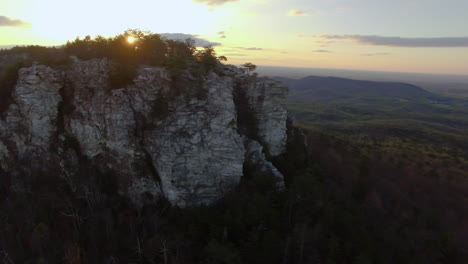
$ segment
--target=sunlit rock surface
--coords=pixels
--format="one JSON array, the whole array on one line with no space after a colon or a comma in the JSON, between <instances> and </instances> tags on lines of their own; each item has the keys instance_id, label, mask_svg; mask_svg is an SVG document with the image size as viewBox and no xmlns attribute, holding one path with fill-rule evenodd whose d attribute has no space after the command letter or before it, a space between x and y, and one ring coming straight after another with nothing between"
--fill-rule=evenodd
<instances>
[{"instance_id":1,"label":"sunlit rock surface","mask_svg":"<svg viewBox=\"0 0 468 264\"><path fill-rule=\"evenodd\" d=\"M265 143L271 156L276 156L282 153L285 149L287 137L286 130L287 111L285 106L288 93L288 88L271 79L265 78L257 78L247 86L247 96L258 121L258 130L260 139Z\"/></svg>"},{"instance_id":2,"label":"sunlit rock surface","mask_svg":"<svg viewBox=\"0 0 468 264\"><path fill-rule=\"evenodd\" d=\"M21 69L16 87L13 92L13 102L0 120L0 165L2 170L12 174L35 169L58 173L67 180L73 190L89 192L91 187L76 180L83 171L82 166L96 168L100 175L111 175L117 184L118 192L127 196L136 204L155 201L162 196L168 199L171 203L183 206L212 203L239 183L245 163L253 164L282 180L282 176L264 156L263 147L273 156L281 154L284 150L286 142L286 108L287 88L269 79L252 77L231 65L210 73L200 81L189 75L181 87L176 87L166 71L162 68L141 66L132 84L116 89L110 88L108 80L113 63L105 58L86 61L76 60L70 68L59 70L39 65ZM256 136L264 146L255 141L243 146L247 135L242 135L237 126L238 118L234 95L236 83L240 83L250 108L257 120ZM182 89L177 94L174 89Z\"/></svg>"},{"instance_id":3,"label":"sunlit rock surface","mask_svg":"<svg viewBox=\"0 0 468 264\"><path fill-rule=\"evenodd\" d=\"M32 67L20 69L17 83L12 95L14 103L9 106L7 111L0 122L0 136L1 140L0 149L0 162L5 169L16 166L18 161L25 160L29 163L34 162L40 163L38 159L42 159L42 162L46 162L50 159L49 148L53 140L53 136L57 131L57 127L56 123L58 114L57 109L62 99L60 95L59 91L63 86L63 76L57 71L48 67L40 65L33 65Z\"/></svg>"}]
</instances>

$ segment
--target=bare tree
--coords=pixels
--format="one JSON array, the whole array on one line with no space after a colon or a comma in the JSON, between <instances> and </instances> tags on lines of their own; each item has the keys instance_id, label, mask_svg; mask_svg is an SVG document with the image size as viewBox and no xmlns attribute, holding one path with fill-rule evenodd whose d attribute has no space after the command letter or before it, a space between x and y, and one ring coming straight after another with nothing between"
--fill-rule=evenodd
<instances>
[{"instance_id":1,"label":"bare tree","mask_svg":"<svg viewBox=\"0 0 468 264\"><path fill-rule=\"evenodd\" d=\"M167 264L168 262L168 258L167 253L169 250L167 246L167 240L164 240L160 250L163 255L164 260L164 264Z\"/></svg>"}]
</instances>

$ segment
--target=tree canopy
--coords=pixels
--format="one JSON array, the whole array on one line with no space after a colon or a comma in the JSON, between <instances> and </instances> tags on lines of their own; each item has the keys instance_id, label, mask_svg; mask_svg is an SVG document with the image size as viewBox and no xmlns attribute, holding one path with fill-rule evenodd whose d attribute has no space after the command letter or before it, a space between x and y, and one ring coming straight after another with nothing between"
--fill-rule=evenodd
<instances>
[{"instance_id":1,"label":"tree canopy","mask_svg":"<svg viewBox=\"0 0 468 264\"><path fill-rule=\"evenodd\" d=\"M176 74L192 63L198 64L205 74L222 61L228 60L223 56L217 57L213 47L209 46L201 50L196 48L194 40L188 38L184 41L167 39L158 34L155 34L147 31L133 30L128 30L114 37L106 38L99 36L92 38L88 35L83 39L77 38L73 41L67 42L65 49L67 54L76 56L81 59L101 58L106 57L120 63L133 64L145 64L155 66L164 66L172 73ZM130 43L129 37L132 38Z\"/></svg>"},{"instance_id":2,"label":"tree canopy","mask_svg":"<svg viewBox=\"0 0 468 264\"><path fill-rule=\"evenodd\" d=\"M247 74L249 74L253 72L258 67L254 64L249 62L247 63L245 63L241 65L243 67Z\"/></svg>"}]
</instances>

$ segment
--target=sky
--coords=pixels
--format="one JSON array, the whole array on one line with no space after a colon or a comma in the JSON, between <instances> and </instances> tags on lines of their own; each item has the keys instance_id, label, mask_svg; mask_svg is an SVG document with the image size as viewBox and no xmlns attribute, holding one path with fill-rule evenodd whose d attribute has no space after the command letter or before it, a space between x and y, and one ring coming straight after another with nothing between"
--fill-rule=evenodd
<instances>
[{"instance_id":1,"label":"sky","mask_svg":"<svg viewBox=\"0 0 468 264\"><path fill-rule=\"evenodd\" d=\"M1 0L0 5L0 48L15 45L60 45L77 37L102 35L108 38L129 29L147 30L174 38L195 37L200 45L213 45L219 55L225 55L231 64L250 62L259 65L406 72L435 73L468 75L468 0L259 0L82 0L78 1L56 0Z\"/></svg>"}]
</instances>

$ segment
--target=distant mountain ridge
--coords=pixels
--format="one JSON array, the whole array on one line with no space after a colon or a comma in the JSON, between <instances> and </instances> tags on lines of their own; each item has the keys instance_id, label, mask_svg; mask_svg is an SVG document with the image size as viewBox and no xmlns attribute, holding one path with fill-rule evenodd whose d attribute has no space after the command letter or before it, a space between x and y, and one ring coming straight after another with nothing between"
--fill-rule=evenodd
<instances>
[{"instance_id":1,"label":"distant mountain ridge","mask_svg":"<svg viewBox=\"0 0 468 264\"><path fill-rule=\"evenodd\" d=\"M316 129L320 128L335 133L339 132L348 135L359 133L374 136L402 136L420 139L426 138L425 142L443 142L450 138L459 146L467 146L465 137L468 126L468 100L448 97L432 93L414 85L398 82L385 82L354 80L342 78L310 76L299 80L284 78L274 78L290 87L290 94L288 108L299 126ZM439 135L436 139L435 135Z\"/></svg>"},{"instance_id":2,"label":"distant mountain ridge","mask_svg":"<svg viewBox=\"0 0 468 264\"><path fill-rule=\"evenodd\" d=\"M418 100L427 100L435 102L444 103L451 101L450 99L434 94L414 85L400 82L383 82L356 80L334 77L327 77L310 76L297 80L288 78L276 77L275 80L279 81L290 87L290 100L295 101L303 101L324 102L345 99L363 99L382 98L400 100L408 100L413 101Z\"/></svg>"}]
</instances>

